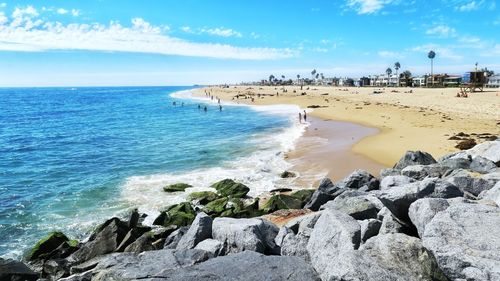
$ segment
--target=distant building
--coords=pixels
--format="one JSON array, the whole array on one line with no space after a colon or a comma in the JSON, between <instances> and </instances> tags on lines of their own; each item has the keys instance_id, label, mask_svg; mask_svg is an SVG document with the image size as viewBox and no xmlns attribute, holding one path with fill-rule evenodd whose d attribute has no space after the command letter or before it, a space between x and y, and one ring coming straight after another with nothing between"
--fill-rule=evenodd
<instances>
[{"instance_id":1,"label":"distant building","mask_svg":"<svg viewBox=\"0 0 500 281\"><path fill-rule=\"evenodd\" d=\"M442 87L444 86L444 82L447 77L450 77L446 74L434 74L436 75L428 76L427 79L426 83L428 86L435 87Z\"/></svg>"},{"instance_id":2,"label":"distant building","mask_svg":"<svg viewBox=\"0 0 500 281\"><path fill-rule=\"evenodd\" d=\"M461 76L451 75L453 76L448 76L444 78L443 82L443 86L446 87L457 87L460 85L462 78Z\"/></svg>"},{"instance_id":3,"label":"distant building","mask_svg":"<svg viewBox=\"0 0 500 281\"><path fill-rule=\"evenodd\" d=\"M426 76L421 76L417 77L414 77L412 78L412 82L414 87L425 87L426 85Z\"/></svg>"},{"instance_id":4,"label":"distant building","mask_svg":"<svg viewBox=\"0 0 500 281\"><path fill-rule=\"evenodd\" d=\"M493 88L499 88L500 86L500 74L495 74L497 75L490 76L488 79L488 83L487 81L486 87Z\"/></svg>"}]
</instances>

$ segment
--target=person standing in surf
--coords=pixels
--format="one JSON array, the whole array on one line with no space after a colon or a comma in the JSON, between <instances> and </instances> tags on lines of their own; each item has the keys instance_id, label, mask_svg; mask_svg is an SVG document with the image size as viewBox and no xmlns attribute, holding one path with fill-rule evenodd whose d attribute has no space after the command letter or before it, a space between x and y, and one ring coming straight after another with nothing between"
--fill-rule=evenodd
<instances>
[{"instance_id":1,"label":"person standing in surf","mask_svg":"<svg viewBox=\"0 0 500 281\"><path fill-rule=\"evenodd\" d=\"M303 116L304 122L307 122L307 115L305 110L302 112L304 113Z\"/></svg>"},{"instance_id":2,"label":"person standing in surf","mask_svg":"<svg viewBox=\"0 0 500 281\"><path fill-rule=\"evenodd\" d=\"M302 123L302 115L299 111L299 123Z\"/></svg>"}]
</instances>

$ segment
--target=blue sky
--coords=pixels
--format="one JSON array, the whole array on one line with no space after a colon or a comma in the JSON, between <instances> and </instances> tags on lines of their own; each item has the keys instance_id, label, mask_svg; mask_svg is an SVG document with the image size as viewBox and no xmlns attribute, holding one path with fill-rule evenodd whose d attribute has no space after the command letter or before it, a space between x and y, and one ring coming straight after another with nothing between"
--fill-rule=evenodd
<instances>
[{"instance_id":1,"label":"blue sky","mask_svg":"<svg viewBox=\"0 0 500 281\"><path fill-rule=\"evenodd\" d=\"M90 0L82 1L60 0L48 1L0 0L0 86L85 86L108 85L183 85L246 81L266 78L271 74L293 78L298 74L308 76L313 67L326 76L358 76L384 73L386 68L399 61L403 69L419 75L429 71L428 50L436 51L435 72L460 74L473 68L475 63L500 73L500 7L496 0L455 0L413 1L391 0L282 0L232 0L132 1Z\"/></svg>"}]
</instances>

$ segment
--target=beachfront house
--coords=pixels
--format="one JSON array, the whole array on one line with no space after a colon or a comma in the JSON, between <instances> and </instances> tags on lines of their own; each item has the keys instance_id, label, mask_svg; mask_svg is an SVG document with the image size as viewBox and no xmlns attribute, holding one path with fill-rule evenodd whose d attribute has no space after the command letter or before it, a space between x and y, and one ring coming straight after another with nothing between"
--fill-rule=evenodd
<instances>
[{"instance_id":1,"label":"beachfront house","mask_svg":"<svg viewBox=\"0 0 500 281\"><path fill-rule=\"evenodd\" d=\"M445 77L443 81L443 86L446 87L457 87L460 85L462 78L463 77L455 75L452 75Z\"/></svg>"},{"instance_id":2,"label":"beachfront house","mask_svg":"<svg viewBox=\"0 0 500 281\"><path fill-rule=\"evenodd\" d=\"M488 79L488 83L487 81L486 87L491 88L499 88L500 86L500 74L495 74L497 75L490 76Z\"/></svg>"},{"instance_id":3,"label":"beachfront house","mask_svg":"<svg viewBox=\"0 0 500 281\"><path fill-rule=\"evenodd\" d=\"M444 82L447 77L450 77L446 74L434 74L436 75L428 76L427 78L426 85L430 86L431 87L442 87L444 86Z\"/></svg>"},{"instance_id":4,"label":"beachfront house","mask_svg":"<svg viewBox=\"0 0 500 281\"><path fill-rule=\"evenodd\" d=\"M413 87L425 87L426 85L426 76L419 76L417 77L413 77L412 80Z\"/></svg>"}]
</instances>

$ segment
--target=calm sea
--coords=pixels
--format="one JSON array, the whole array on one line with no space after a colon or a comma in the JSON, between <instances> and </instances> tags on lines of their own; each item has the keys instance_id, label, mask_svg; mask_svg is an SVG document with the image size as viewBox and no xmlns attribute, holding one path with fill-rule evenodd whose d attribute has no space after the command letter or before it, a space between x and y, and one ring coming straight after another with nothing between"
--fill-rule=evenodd
<instances>
[{"instance_id":1,"label":"calm sea","mask_svg":"<svg viewBox=\"0 0 500 281\"><path fill-rule=\"evenodd\" d=\"M0 88L0 256L20 258L29 247L50 231L59 230L74 238L83 238L96 224L113 215L125 215L133 206L149 214L148 221L152 220L160 208L183 200L187 193L167 194L162 191L163 185L185 181L195 186L188 191L208 189L212 182L228 177L250 184L253 196L283 183L278 174L290 165L283 159L283 152L293 147L294 142L301 134L303 129L295 125L290 116L295 117L296 108L287 106L257 107L224 104L222 111L211 101L191 98L188 87L107 87L98 88ZM207 112L198 109L198 105L209 107Z\"/></svg>"}]
</instances>

